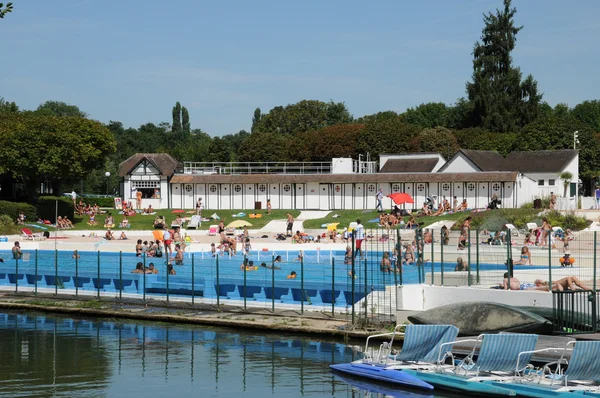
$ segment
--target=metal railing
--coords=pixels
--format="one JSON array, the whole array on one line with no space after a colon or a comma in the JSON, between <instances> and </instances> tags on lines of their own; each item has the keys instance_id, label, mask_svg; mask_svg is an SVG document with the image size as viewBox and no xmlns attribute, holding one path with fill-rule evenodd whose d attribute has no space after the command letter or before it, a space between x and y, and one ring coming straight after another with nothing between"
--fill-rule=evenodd
<instances>
[{"instance_id":1,"label":"metal railing","mask_svg":"<svg viewBox=\"0 0 600 398\"><path fill-rule=\"evenodd\" d=\"M246 174L329 174L332 170L332 166L331 162L214 162L210 163L202 162L184 162L183 169L177 170L177 172L187 174L225 174L229 175Z\"/></svg>"}]
</instances>

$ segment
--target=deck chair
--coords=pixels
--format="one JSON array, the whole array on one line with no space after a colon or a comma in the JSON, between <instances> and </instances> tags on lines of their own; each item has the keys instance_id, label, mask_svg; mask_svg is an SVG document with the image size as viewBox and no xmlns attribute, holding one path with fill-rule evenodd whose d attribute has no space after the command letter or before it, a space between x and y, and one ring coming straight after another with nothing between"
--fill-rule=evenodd
<instances>
[{"instance_id":1,"label":"deck chair","mask_svg":"<svg viewBox=\"0 0 600 398\"><path fill-rule=\"evenodd\" d=\"M386 363L390 360L404 362L412 362L435 363L439 355L441 345L455 340L460 329L452 325L416 325L410 324L406 326L404 333L396 332L398 328L405 325L398 325L392 333L382 334L368 337L365 348L365 359L370 362L381 363ZM384 337L386 336L393 336L389 342L384 341L381 345L377 353L369 352L369 340L373 337ZM391 353L393 343L396 336L404 335L404 339L401 352L393 355Z\"/></svg>"},{"instance_id":2,"label":"deck chair","mask_svg":"<svg viewBox=\"0 0 600 398\"><path fill-rule=\"evenodd\" d=\"M511 232L512 236L520 236L519 230L512 224L505 224L506 228Z\"/></svg>"},{"instance_id":3,"label":"deck chair","mask_svg":"<svg viewBox=\"0 0 600 398\"><path fill-rule=\"evenodd\" d=\"M561 357L557 363L556 370L550 374L554 376L550 378L553 382L559 381L564 387L568 386L570 382L595 381L600 380L600 341L570 341L565 348ZM564 366L567 362L565 358L566 353L571 345L574 345L568 365L565 371ZM545 367L549 373L550 373L550 368L548 363Z\"/></svg>"},{"instance_id":4,"label":"deck chair","mask_svg":"<svg viewBox=\"0 0 600 398\"><path fill-rule=\"evenodd\" d=\"M539 227L538 226L536 223L531 222L526 224L527 225L527 229L528 231L533 230Z\"/></svg>"},{"instance_id":5,"label":"deck chair","mask_svg":"<svg viewBox=\"0 0 600 398\"><path fill-rule=\"evenodd\" d=\"M190 221L187 226L187 229L197 229L201 224L201 218L199 215L195 215L193 216L192 216Z\"/></svg>"},{"instance_id":6,"label":"deck chair","mask_svg":"<svg viewBox=\"0 0 600 398\"><path fill-rule=\"evenodd\" d=\"M210 225L209 228L208 235L211 236L216 236L218 233L218 225Z\"/></svg>"},{"instance_id":7,"label":"deck chair","mask_svg":"<svg viewBox=\"0 0 600 398\"><path fill-rule=\"evenodd\" d=\"M481 342L481 346L475 362L474 358L476 349L478 345L476 343L470 354L461 361L455 368L455 373L459 374L463 372L465 376L474 373L477 378L481 373L498 372L517 375L523 371L529 364L538 340L538 334L532 334L500 333L502 334L482 334L475 341L477 343Z\"/></svg>"},{"instance_id":8,"label":"deck chair","mask_svg":"<svg viewBox=\"0 0 600 398\"><path fill-rule=\"evenodd\" d=\"M37 235L39 234L35 234L28 228L23 228L21 229L22 235L22 239L27 240L34 240L41 239L41 236Z\"/></svg>"}]
</instances>

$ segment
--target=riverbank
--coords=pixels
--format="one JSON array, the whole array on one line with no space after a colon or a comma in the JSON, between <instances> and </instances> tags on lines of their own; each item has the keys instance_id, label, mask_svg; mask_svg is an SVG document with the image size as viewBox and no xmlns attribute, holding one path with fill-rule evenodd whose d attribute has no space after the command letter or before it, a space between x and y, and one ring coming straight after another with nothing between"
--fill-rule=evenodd
<instances>
[{"instance_id":1,"label":"riverbank","mask_svg":"<svg viewBox=\"0 0 600 398\"><path fill-rule=\"evenodd\" d=\"M363 340L371 334L390 332L391 327L382 326L377 328L370 325L363 329L353 326L351 314L337 314L333 315L322 312L304 312L290 310L255 308L242 309L231 305L220 305L217 309L216 305L207 304L171 303L165 305L164 301L149 300L145 305L136 300L115 301L104 299L100 300L57 296L49 294L39 294L35 297L27 295L4 292L0 294L0 309L27 312L46 312L72 316L117 319L124 319L157 322L228 327L238 329L260 330L271 333L279 332L341 338L345 340L356 339Z\"/></svg>"}]
</instances>

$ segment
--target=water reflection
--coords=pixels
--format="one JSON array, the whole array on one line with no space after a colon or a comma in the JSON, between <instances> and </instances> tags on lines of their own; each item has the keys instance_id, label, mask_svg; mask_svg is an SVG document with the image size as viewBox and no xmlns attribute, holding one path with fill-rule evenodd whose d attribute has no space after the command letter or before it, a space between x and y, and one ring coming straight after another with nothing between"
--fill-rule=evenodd
<instances>
[{"instance_id":1,"label":"water reflection","mask_svg":"<svg viewBox=\"0 0 600 398\"><path fill-rule=\"evenodd\" d=\"M400 391L393 387L382 390L372 388L367 384L349 380L353 385L329 372L328 364L353 361L357 356L352 347L337 342L313 340L291 336L264 335L219 329L123 322L112 322L8 313L0 315L0 349L2 353L0 364L0 396L67 396L71 397L126 396L228 397L236 395L246 397L313 396L358 397L411 396L415 394Z\"/></svg>"}]
</instances>

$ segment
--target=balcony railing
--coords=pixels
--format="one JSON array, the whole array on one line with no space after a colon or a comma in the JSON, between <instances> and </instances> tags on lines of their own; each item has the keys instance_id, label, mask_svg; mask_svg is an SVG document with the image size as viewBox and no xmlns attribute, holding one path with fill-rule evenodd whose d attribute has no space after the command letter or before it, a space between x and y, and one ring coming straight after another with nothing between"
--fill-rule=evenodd
<instances>
[{"instance_id":1,"label":"balcony railing","mask_svg":"<svg viewBox=\"0 0 600 398\"><path fill-rule=\"evenodd\" d=\"M249 174L326 174L331 173L331 162L244 162L238 163L234 162L224 163L184 162L183 170L178 171L187 174L226 174L230 175Z\"/></svg>"}]
</instances>

